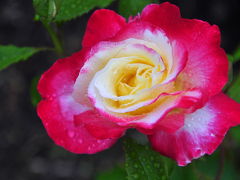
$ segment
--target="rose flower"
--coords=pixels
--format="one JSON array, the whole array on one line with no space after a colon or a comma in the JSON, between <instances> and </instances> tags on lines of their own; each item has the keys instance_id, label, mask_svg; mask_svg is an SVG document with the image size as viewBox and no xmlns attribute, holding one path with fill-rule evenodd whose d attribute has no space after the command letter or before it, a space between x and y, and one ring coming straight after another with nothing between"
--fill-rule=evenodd
<instances>
[{"instance_id":1,"label":"rose flower","mask_svg":"<svg viewBox=\"0 0 240 180\"><path fill-rule=\"evenodd\" d=\"M220 46L220 32L216 25L211 25L201 20L181 18L178 7L169 3L152 4L145 7L141 14L131 18L127 21L113 11L105 9L95 11L89 20L82 44L82 50L69 57L59 60L46 72L42 76L38 85L38 89L43 99L38 106L38 113L49 135L57 144L74 153L95 153L111 147L125 132L129 128L134 128L147 135L153 148L162 154L176 160L179 165L184 165L205 154L211 154L220 144L229 128L240 123L240 105L225 95L221 91L228 79L228 62L225 52Z\"/></svg>"}]
</instances>

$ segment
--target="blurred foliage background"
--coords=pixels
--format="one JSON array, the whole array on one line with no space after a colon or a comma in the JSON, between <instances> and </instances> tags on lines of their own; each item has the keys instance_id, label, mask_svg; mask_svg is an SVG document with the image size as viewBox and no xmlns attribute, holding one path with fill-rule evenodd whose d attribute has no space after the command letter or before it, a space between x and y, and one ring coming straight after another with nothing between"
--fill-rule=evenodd
<instances>
[{"instance_id":1,"label":"blurred foliage background","mask_svg":"<svg viewBox=\"0 0 240 180\"><path fill-rule=\"evenodd\" d=\"M56 0L52 1L46 0L34 0L34 6L32 0L0 0L0 112L0 180L87 180L94 179L103 180L126 179L126 173L123 167L124 159L124 153L121 140L110 149L93 155L79 155L73 154L55 145L46 133L39 118L37 117L35 107L39 99L35 89L39 76L46 70L61 56L68 56L81 49L81 42L85 29L87 21L94 10L100 7L106 7L120 13L125 17L137 14L142 7L151 2L159 3L165 1L151 0ZM194 18L207 21L220 27L222 35L222 46L229 55L229 59L231 63L229 74L230 80L224 91L240 103L240 65L239 60L240 52L238 48L240 44L239 27L240 4L239 0L188 0L170 0L169 2L179 5L183 18ZM170 179L175 180L193 180L197 179L236 180L240 179L240 128L235 126L227 135L223 143L212 156L206 156L185 167L178 167L172 164L173 172ZM135 139L141 144L147 143L147 138L134 130L127 134ZM130 153L135 146L141 154L141 145L133 144L133 147L124 148L132 163L134 158ZM4 52L19 52L10 56L11 62L7 61ZM2 47L1 45L15 45L21 47L38 47L36 48L17 48L13 46ZM20 62L5 68L12 63L31 57L28 61ZM62 40L54 39L56 32ZM56 53L47 47L55 47ZM159 160L164 164L168 159ZM47 1L48 6L40 6ZM48 24L53 20L54 24ZM35 7L37 15L35 15Z\"/></svg>"}]
</instances>

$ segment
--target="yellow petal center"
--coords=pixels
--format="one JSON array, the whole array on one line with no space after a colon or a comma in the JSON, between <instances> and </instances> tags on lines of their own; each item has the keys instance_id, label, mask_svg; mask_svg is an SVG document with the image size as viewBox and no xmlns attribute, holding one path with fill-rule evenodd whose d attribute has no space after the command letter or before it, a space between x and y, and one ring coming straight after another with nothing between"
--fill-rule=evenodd
<instances>
[{"instance_id":1,"label":"yellow petal center","mask_svg":"<svg viewBox=\"0 0 240 180\"><path fill-rule=\"evenodd\" d=\"M152 72L152 66L146 64L140 63L128 63L124 68L119 71L121 71L121 75L115 85L116 90L116 94L117 96L121 96L132 95L136 93L140 90L151 87L152 80L151 76Z\"/></svg>"}]
</instances>

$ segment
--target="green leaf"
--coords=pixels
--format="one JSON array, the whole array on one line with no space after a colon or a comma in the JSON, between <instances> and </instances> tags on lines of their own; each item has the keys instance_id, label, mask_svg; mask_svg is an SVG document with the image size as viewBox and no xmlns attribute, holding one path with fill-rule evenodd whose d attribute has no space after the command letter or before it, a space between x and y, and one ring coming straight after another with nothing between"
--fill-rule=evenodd
<instances>
[{"instance_id":1,"label":"green leaf","mask_svg":"<svg viewBox=\"0 0 240 180\"><path fill-rule=\"evenodd\" d=\"M229 63L228 70L228 81L226 85L224 86L223 91L224 91L229 88L229 87L231 84L233 80L233 65L230 61Z\"/></svg>"},{"instance_id":2,"label":"green leaf","mask_svg":"<svg viewBox=\"0 0 240 180\"><path fill-rule=\"evenodd\" d=\"M23 60L27 60L29 57L38 52L44 49L40 48L26 47L18 47L11 45L4 46L0 45L0 70L2 70L12 64Z\"/></svg>"},{"instance_id":3,"label":"green leaf","mask_svg":"<svg viewBox=\"0 0 240 180\"><path fill-rule=\"evenodd\" d=\"M220 148L213 153L213 154L209 156L205 155L205 156L197 160L192 161L192 163L184 167L179 167L177 166L175 167L171 177L171 180L211 180L216 179L220 166L223 166L221 172L221 180L236 179L240 176L236 168L233 164L234 164L233 160L230 156L226 156L226 152L224 155L225 157L223 162L221 162L221 155ZM228 151L228 153L232 153L226 149L225 151ZM225 164L220 164L223 163Z\"/></svg>"},{"instance_id":4,"label":"green leaf","mask_svg":"<svg viewBox=\"0 0 240 180\"><path fill-rule=\"evenodd\" d=\"M41 98L41 97L37 90L37 85L40 78L41 77L37 76L33 78L31 82L30 91L32 105L35 107L40 102Z\"/></svg>"},{"instance_id":5,"label":"green leaf","mask_svg":"<svg viewBox=\"0 0 240 180\"><path fill-rule=\"evenodd\" d=\"M234 58L233 55L229 54L227 54L227 55L229 62L233 63L234 62Z\"/></svg>"},{"instance_id":6,"label":"green leaf","mask_svg":"<svg viewBox=\"0 0 240 180\"><path fill-rule=\"evenodd\" d=\"M128 178L128 180L137 180L135 179L147 180L151 179L152 180L165 180L169 179L171 171L172 171L172 162L168 159L163 159L163 157L158 153L152 150L147 146L141 145L136 143L132 140L127 138L124 142L124 147L125 151L126 161L125 167L127 172Z\"/></svg>"},{"instance_id":7,"label":"green leaf","mask_svg":"<svg viewBox=\"0 0 240 180\"><path fill-rule=\"evenodd\" d=\"M234 160L236 160L235 155L230 153L232 153L233 149L226 149L226 147L219 147L213 154L209 156L205 156L202 158L198 160L193 161L192 165L196 174L198 178L198 179L205 180L211 180L216 179L217 174L219 173L219 169L221 169L221 180L225 180L234 179L232 180L238 179L239 175L239 173L237 169L234 165ZM219 149L224 148L221 150Z\"/></svg>"},{"instance_id":8,"label":"green leaf","mask_svg":"<svg viewBox=\"0 0 240 180\"><path fill-rule=\"evenodd\" d=\"M227 94L232 98L238 102L240 102L240 75L238 75L236 79L228 89Z\"/></svg>"},{"instance_id":9,"label":"green leaf","mask_svg":"<svg viewBox=\"0 0 240 180\"><path fill-rule=\"evenodd\" d=\"M234 126L236 127L232 127L230 130L230 133L233 138L238 144L240 147L240 126Z\"/></svg>"},{"instance_id":10,"label":"green leaf","mask_svg":"<svg viewBox=\"0 0 240 180\"><path fill-rule=\"evenodd\" d=\"M175 167L171 176L170 180L199 180L197 174L196 174L192 165L188 165L184 167L175 166Z\"/></svg>"},{"instance_id":11,"label":"green leaf","mask_svg":"<svg viewBox=\"0 0 240 180\"><path fill-rule=\"evenodd\" d=\"M236 62L240 60L240 45L235 51L233 55L234 59L234 62Z\"/></svg>"},{"instance_id":12,"label":"green leaf","mask_svg":"<svg viewBox=\"0 0 240 180\"><path fill-rule=\"evenodd\" d=\"M57 22L67 21L82 15L85 13L86 13L92 9L97 7L102 8L103 8L107 6L115 0L62 0L61 6L55 20Z\"/></svg>"},{"instance_id":13,"label":"green leaf","mask_svg":"<svg viewBox=\"0 0 240 180\"><path fill-rule=\"evenodd\" d=\"M36 12L36 14L35 19L47 22L51 22L56 16L60 9L62 0L33 0L33 5Z\"/></svg>"},{"instance_id":14,"label":"green leaf","mask_svg":"<svg viewBox=\"0 0 240 180\"><path fill-rule=\"evenodd\" d=\"M230 54L227 55L230 62L234 63L240 60L240 45L234 52L231 56Z\"/></svg>"},{"instance_id":15,"label":"green leaf","mask_svg":"<svg viewBox=\"0 0 240 180\"><path fill-rule=\"evenodd\" d=\"M119 3L119 10L118 8L119 13L125 17L126 18L130 17L128 16L134 16L138 14L136 13L140 13L145 6L151 3L155 2L155 0L120 0Z\"/></svg>"},{"instance_id":16,"label":"green leaf","mask_svg":"<svg viewBox=\"0 0 240 180\"><path fill-rule=\"evenodd\" d=\"M101 173L97 175L96 180L124 180L128 179L125 177L127 176L126 172L124 168L119 166L118 166L114 167L114 168L104 172L101 172Z\"/></svg>"}]
</instances>

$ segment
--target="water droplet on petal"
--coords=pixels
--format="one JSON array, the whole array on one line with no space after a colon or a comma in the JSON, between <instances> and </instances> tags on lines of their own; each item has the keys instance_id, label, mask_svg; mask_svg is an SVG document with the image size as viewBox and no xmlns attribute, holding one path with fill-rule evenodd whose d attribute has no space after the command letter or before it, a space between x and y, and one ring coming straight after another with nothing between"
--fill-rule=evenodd
<instances>
[{"instance_id":1,"label":"water droplet on petal","mask_svg":"<svg viewBox=\"0 0 240 180\"><path fill-rule=\"evenodd\" d=\"M70 138L73 138L75 134L73 131L69 131L68 134Z\"/></svg>"},{"instance_id":2,"label":"water droplet on petal","mask_svg":"<svg viewBox=\"0 0 240 180\"><path fill-rule=\"evenodd\" d=\"M211 137L215 137L215 134L211 133L210 135Z\"/></svg>"}]
</instances>

